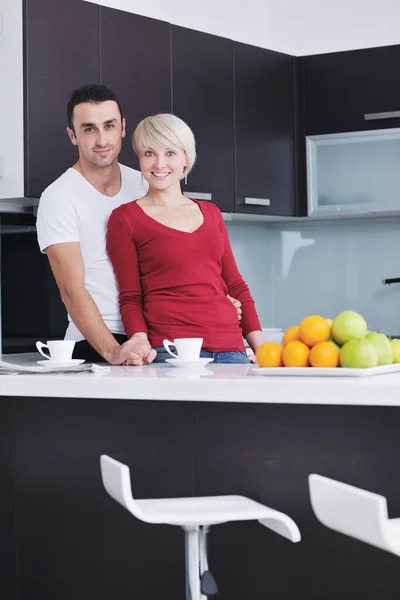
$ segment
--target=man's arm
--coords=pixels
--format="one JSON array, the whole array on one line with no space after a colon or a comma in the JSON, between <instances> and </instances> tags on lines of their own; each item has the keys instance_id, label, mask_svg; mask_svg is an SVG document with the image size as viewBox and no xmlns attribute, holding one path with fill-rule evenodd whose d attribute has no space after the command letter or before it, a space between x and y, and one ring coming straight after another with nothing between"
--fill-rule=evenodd
<instances>
[{"instance_id":1,"label":"man's arm","mask_svg":"<svg viewBox=\"0 0 400 600\"><path fill-rule=\"evenodd\" d=\"M79 243L75 242L53 244L45 249L63 301L73 321L84 337L109 363L117 365L129 360L130 364L143 364L142 352L138 353L136 341L132 338L123 345L119 345L105 324L96 304L84 285L84 265ZM141 342L138 347L142 346Z\"/></svg>"}]
</instances>

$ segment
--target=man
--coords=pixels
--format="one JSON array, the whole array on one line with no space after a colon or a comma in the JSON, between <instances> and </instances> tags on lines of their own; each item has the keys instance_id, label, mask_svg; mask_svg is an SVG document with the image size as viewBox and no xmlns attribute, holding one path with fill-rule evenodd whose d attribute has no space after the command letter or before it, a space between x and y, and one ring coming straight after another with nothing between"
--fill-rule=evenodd
<instances>
[{"instance_id":1,"label":"man","mask_svg":"<svg viewBox=\"0 0 400 600\"><path fill-rule=\"evenodd\" d=\"M45 190L40 199L37 221L38 240L41 251L47 255L63 301L68 311L69 324L65 337L76 342L74 356L94 362L105 360L113 365L128 364L140 365L152 362L155 356L144 334L137 333L128 340L125 334L119 313L118 292L114 273L106 251L106 230L108 218L114 208L145 195L148 189L139 172L118 163L126 126L119 101L114 93L104 85L87 85L73 92L67 107L68 121L67 133L73 145L78 146L79 160ZM234 301L240 319L240 303Z\"/></svg>"}]
</instances>

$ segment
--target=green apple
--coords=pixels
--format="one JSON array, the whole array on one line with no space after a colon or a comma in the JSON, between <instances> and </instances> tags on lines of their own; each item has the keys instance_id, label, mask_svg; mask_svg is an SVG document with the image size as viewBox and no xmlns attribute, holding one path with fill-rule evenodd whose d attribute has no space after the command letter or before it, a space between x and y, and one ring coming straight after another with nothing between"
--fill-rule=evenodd
<instances>
[{"instance_id":1,"label":"green apple","mask_svg":"<svg viewBox=\"0 0 400 600\"><path fill-rule=\"evenodd\" d=\"M367 333L368 329L366 321L360 314L350 310L346 310L337 315L334 320L331 329L331 333L334 340L340 345L342 345L346 342L352 339L363 339Z\"/></svg>"},{"instance_id":2,"label":"green apple","mask_svg":"<svg viewBox=\"0 0 400 600\"><path fill-rule=\"evenodd\" d=\"M385 365L393 363L393 349L390 341L385 334L381 333L372 332L367 334L364 339L367 340L374 345L378 355L378 365Z\"/></svg>"},{"instance_id":3,"label":"green apple","mask_svg":"<svg viewBox=\"0 0 400 600\"><path fill-rule=\"evenodd\" d=\"M341 348L339 356L341 367L348 368L371 368L378 365L378 354L373 344L367 340L364 339L360 340L353 339L346 342Z\"/></svg>"},{"instance_id":4,"label":"green apple","mask_svg":"<svg viewBox=\"0 0 400 600\"><path fill-rule=\"evenodd\" d=\"M393 339L392 338L391 343L393 354L393 363L400 363L400 339Z\"/></svg>"},{"instance_id":5,"label":"green apple","mask_svg":"<svg viewBox=\"0 0 400 600\"><path fill-rule=\"evenodd\" d=\"M339 344L336 343L332 337L330 338L329 338L328 342L330 342L339 352L340 350L340 348Z\"/></svg>"}]
</instances>

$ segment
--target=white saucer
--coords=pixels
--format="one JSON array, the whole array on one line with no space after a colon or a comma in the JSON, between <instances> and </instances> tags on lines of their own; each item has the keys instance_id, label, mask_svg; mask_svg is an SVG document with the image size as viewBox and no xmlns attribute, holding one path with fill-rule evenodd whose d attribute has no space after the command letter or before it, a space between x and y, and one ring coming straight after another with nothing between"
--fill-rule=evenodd
<instances>
[{"instance_id":1,"label":"white saucer","mask_svg":"<svg viewBox=\"0 0 400 600\"><path fill-rule=\"evenodd\" d=\"M176 358L166 359L165 362L175 367L182 368L191 369L195 369L206 365L212 362L214 358L200 358L196 360L183 360Z\"/></svg>"},{"instance_id":2,"label":"white saucer","mask_svg":"<svg viewBox=\"0 0 400 600\"><path fill-rule=\"evenodd\" d=\"M80 365L81 364L85 362L85 360L83 359L72 359L68 361L59 362L48 359L46 360L39 360L35 362L40 365L45 366L53 368L62 368Z\"/></svg>"}]
</instances>

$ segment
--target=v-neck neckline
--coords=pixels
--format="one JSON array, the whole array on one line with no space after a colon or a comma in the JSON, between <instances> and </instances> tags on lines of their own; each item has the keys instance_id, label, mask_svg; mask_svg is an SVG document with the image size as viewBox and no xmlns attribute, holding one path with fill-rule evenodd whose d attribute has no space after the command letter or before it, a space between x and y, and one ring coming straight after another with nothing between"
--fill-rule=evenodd
<instances>
[{"instance_id":1,"label":"v-neck neckline","mask_svg":"<svg viewBox=\"0 0 400 600\"><path fill-rule=\"evenodd\" d=\"M157 225L163 228L171 231L188 235L192 235L196 233L204 227L205 221L205 215L199 203L195 200L188 198L190 200L195 203L198 207L203 217L203 221L195 230L191 231L186 231L171 227L162 223L156 219L152 217L146 213L141 205L136 202L136 204L144 215L150 220Z\"/></svg>"},{"instance_id":2,"label":"v-neck neckline","mask_svg":"<svg viewBox=\"0 0 400 600\"><path fill-rule=\"evenodd\" d=\"M105 199L109 201L115 201L118 197L122 190L124 185L124 176L122 168L121 170L121 165L118 164L119 169L120 173L120 181L121 183L119 191L113 196L109 196L103 193L99 190L87 179L86 179L82 173L73 167L70 167L70 170L74 171L85 183L88 186L98 194L102 196Z\"/></svg>"}]
</instances>

